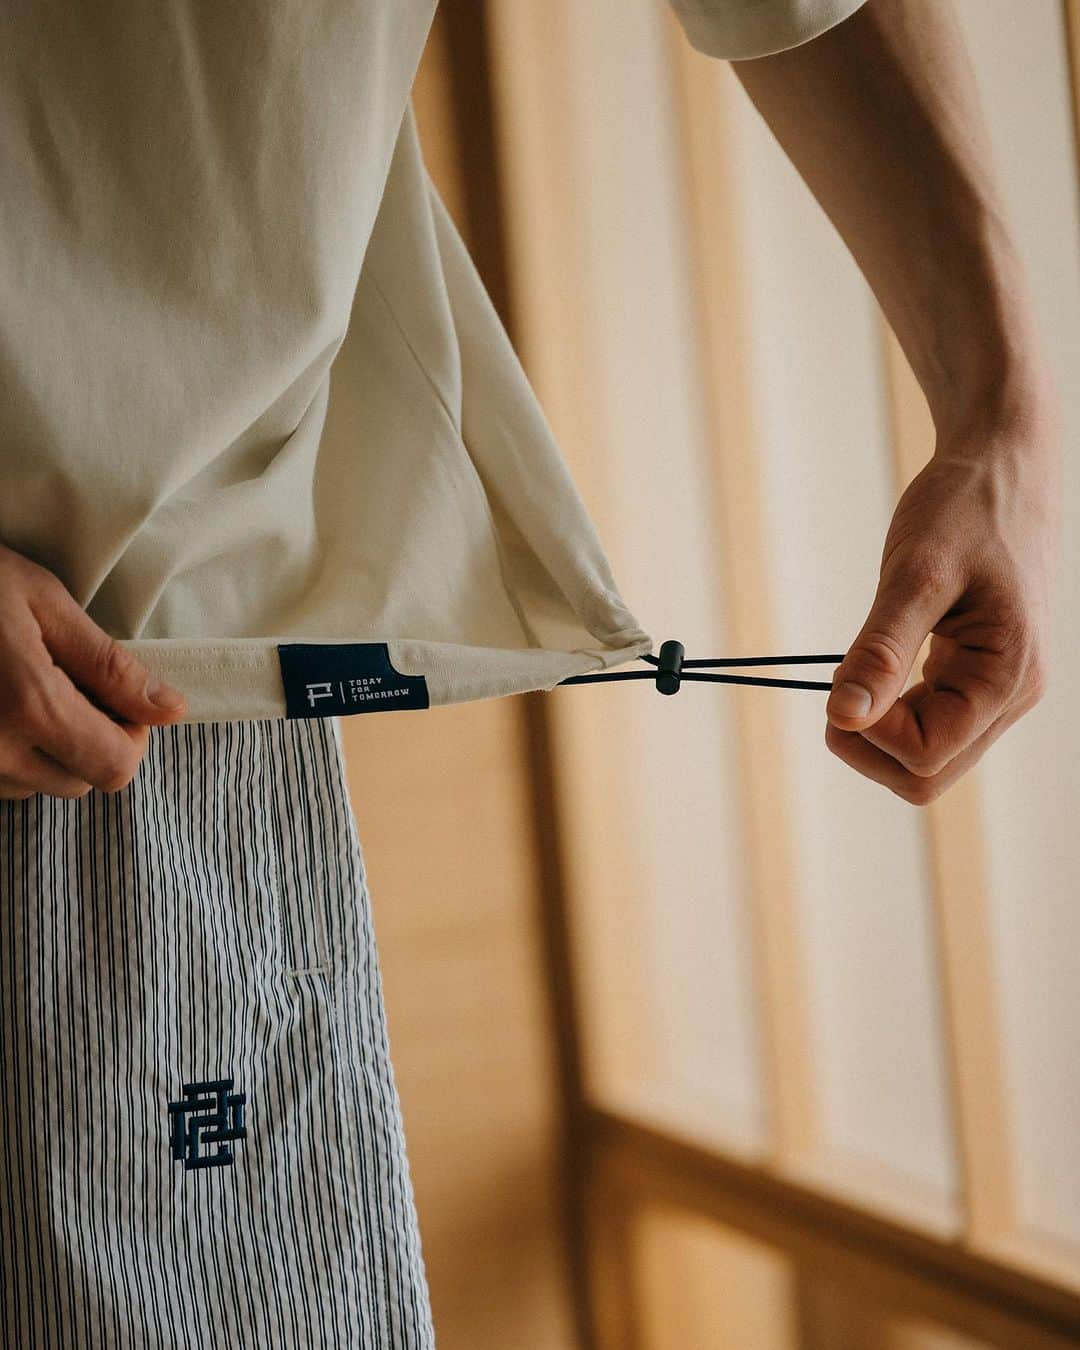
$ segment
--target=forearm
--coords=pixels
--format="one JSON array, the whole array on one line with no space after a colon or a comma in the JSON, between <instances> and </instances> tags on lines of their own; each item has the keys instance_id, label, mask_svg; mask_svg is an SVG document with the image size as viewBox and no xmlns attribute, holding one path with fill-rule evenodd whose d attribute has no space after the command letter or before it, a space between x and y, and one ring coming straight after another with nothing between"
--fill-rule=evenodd
<instances>
[{"instance_id":1,"label":"forearm","mask_svg":"<svg viewBox=\"0 0 1080 1350\"><path fill-rule=\"evenodd\" d=\"M1040 418L1054 401L1036 336L1024 274L1004 216L973 80L953 13L947 0L869 0L854 15L808 44L772 56L732 63L744 87L845 241L875 293L927 397L941 444L1018 418Z\"/></svg>"}]
</instances>

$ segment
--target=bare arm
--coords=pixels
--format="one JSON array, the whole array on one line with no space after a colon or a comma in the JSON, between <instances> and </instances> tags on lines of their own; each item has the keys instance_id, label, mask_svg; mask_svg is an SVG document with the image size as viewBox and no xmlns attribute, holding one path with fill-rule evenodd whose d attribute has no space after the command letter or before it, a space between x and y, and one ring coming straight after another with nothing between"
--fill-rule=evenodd
<instances>
[{"instance_id":1,"label":"bare arm","mask_svg":"<svg viewBox=\"0 0 1080 1350\"><path fill-rule=\"evenodd\" d=\"M845 762L915 804L930 802L979 758L992 741L1036 703L1045 689L1050 598L1057 548L1060 458L1056 398L1039 344L1024 277L994 179L990 152L961 38L948 0L870 0L852 15L808 44L774 55L733 64L752 100L844 239L879 301L926 395L938 434L935 455L902 495L884 545L877 595L866 621L837 670L827 708L826 742ZM901 694L920 648L934 634L921 681ZM861 711L847 683L869 692L869 707Z\"/></svg>"}]
</instances>

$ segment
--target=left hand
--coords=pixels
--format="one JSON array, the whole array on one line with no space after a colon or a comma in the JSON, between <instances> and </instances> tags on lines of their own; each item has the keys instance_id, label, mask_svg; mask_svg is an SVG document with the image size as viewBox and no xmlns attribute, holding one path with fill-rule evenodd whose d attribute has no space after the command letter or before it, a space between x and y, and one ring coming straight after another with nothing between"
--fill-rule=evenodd
<instances>
[{"instance_id":1,"label":"left hand","mask_svg":"<svg viewBox=\"0 0 1080 1350\"><path fill-rule=\"evenodd\" d=\"M1056 410L1015 417L985 433L964 435L940 447L902 494L885 540L877 593L866 622L835 672L827 707L826 746L849 765L915 806L932 802L981 758L991 744L1042 698L1048 679L1049 619L1059 520L1059 440ZM933 635L920 681L901 692L926 636ZM839 686L856 684L869 695L868 707L857 712L857 694Z\"/></svg>"}]
</instances>

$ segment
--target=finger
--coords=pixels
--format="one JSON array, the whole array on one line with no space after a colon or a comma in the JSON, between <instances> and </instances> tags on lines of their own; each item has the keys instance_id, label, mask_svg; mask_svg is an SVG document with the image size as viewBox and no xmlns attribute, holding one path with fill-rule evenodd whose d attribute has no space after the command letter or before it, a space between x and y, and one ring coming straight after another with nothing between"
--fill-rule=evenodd
<instances>
[{"instance_id":1,"label":"finger","mask_svg":"<svg viewBox=\"0 0 1080 1350\"><path fill-rule=\"evenodd\" d=\"M92 785L67 771L53 759L35 747L27 747L24 754L17 759L11 769L15 780L21 788L29 788L34 794L41 793L59 798L70 799L79 798L90 792Z\"/></svg>"},{"instance_id":2,"label":"finger","mask_svg":"<svg viewBox=\"0 0 1080 1350\"><path fill-rule=\"evenodd\" d=\"M922 806L936 800L942 793L981 759L986 750L1026 711L1021 706L1010 709L985 730L977 740L935 775L927 777L913 774L889 755L869 742L862 733L844 731L827 722L825 738L829 750L862 775L885 786L910 804Z\"/></svg>"},{"instance_id":3,"label":"finger","mask_svg":"<svg viewBox=\"0 0 1080 1350\"><path fill-rule=\"evenodd\" d=\"M131 722L155 724L171 722L184 715L186 706L183 694L166 683L154 679L132 652L98 626L57 579L50 578L35 588L31 596L31 608L40 627L42 639L53 660L89 695Z\"/></svg>"},{"instance_id":4,"label":"finger","mask_svg":"<svg viewBox=\"0 0 1080 1350\"><path fill-rule=\"evenodd\" d=\"M950 593L950 578L942 573L939 559L921 560L909 557L902 563L883 571L876 596L866 621L834 674L833 686L825 709L829 721L843 730L857 731L874 724L899 698L923 642L957 596Z\"/></svg>"},{"instance_id":5,"label":"finger","mask_svg":"<svg viewBox=\"0 0 1080 1350\"><path fill-rule=\"evenodd\" d=\"M928 777L938 774L1001 717L1012 700L1015 680L1010 658L950 642L951 652L934 663L933 674L902 695L876 723L862 730L863 738L895 759L913 774Z\"/></svg>"},{"instance_id":6,"label":"finger","mask_svg":"<svg viewBox=\"0 0 1080 1350\"><path fill-rule=\"evenodd\" d=\"M150 727L115 722L89 702L60 667L51 666L43 671L38 670L23 684L15 717L17 726L27 742L53 760L61 769L103 791L116 791L126 786L134 775L148 743Z\"/></svg>"}]
</instances>

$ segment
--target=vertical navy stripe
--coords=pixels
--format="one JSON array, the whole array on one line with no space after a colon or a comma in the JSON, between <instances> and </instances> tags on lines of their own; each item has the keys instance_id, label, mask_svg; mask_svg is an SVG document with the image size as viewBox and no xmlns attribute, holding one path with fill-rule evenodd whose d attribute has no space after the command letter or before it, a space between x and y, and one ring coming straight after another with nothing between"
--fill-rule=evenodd
<instances>
[{"instance_id":1,"label":"vertical navy stripe","mask_svg":"<svg viewBox=\"0 0 1080 1350\"><path fill-rule=\"evenodd\" d=\"M0 1172L0 1344L51 1350L172 1346L195 1342L249 1346L431 1350L435 1343L400 1106L394 1080L366 873L346 788L339 727L335 718L192 724L154 729L137 777L120 793L0 802L0 1143L8 1163ZM168 1103L181 1100L184 1084L220 1078L244 1095L247 1137L232 1141L232 1163L191 1169L170 1156ZM222 1146L203 1139L204 1155Z\"/></svg>"}]
</instances>

